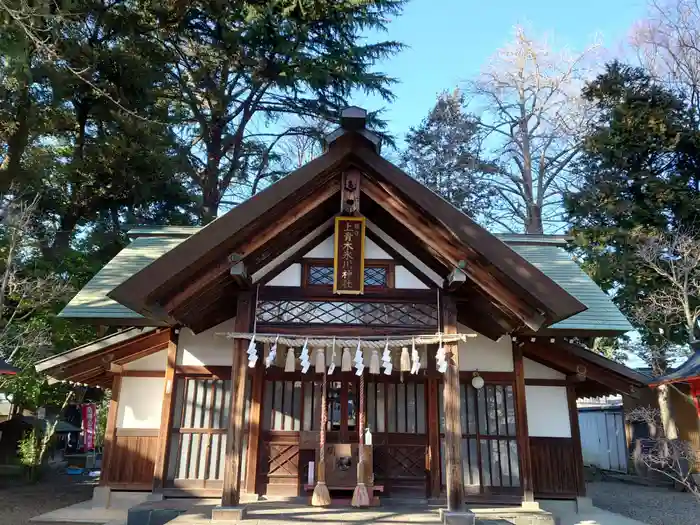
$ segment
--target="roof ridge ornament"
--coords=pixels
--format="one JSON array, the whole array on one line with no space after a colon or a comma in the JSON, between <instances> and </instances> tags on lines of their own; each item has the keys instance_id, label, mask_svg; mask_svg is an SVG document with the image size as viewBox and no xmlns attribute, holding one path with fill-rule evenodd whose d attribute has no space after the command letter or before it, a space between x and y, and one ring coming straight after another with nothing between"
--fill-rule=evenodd
<instances>
[{"instance_id":1,"label":"roof ridge ornament","mask_svg":"<svg viewBox=\"0 0 700 525\"><path fill-rule=\"evenodd\" d=\"M368 112L363 108L356 106L348 106L340 111L340 119L339 117L340 126L323 138L328 149L341 137L350 133L356 133L361 135L373 145L376 152L379 153L381 148L381 138L373 132L367 129L367 124Z\"/></svg>"}]
</instances>

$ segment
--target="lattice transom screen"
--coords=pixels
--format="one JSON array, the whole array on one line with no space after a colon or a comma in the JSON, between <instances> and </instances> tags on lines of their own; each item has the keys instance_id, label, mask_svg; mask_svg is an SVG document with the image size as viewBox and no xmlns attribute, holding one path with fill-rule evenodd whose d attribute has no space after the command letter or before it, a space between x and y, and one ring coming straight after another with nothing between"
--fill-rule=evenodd
<instances>
[{"instance_id":1,"label":"lattice transom screen","mask_svg":"<svg viewBox=\"0 0 700 525\"><path fill-rule=\"evenodd\" d=\"M256 316L259 323L337 324L351 325L388 326L415 326L436 327L438 319L436 304L428 304L377 302L378 303L366 302L279 300L264 300L258 302Z\"/></svg>"}]
</instances>

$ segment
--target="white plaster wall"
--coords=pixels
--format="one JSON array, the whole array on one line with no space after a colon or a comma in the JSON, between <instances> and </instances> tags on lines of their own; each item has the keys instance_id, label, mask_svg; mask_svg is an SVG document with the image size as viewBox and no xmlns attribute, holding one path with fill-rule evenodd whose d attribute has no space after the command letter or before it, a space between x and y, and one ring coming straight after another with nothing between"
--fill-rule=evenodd
<instances>
[{"instance_id":1,"label":"white plaster wall","mask_svg":"<svg viewBox=\"0 0 700 525\"><path fill-rule=\"evenodd\" d=\"M186 327L181 330L178 343L178 353L177 364L188 366L221 365L233 365L233 341L223 336L217 336L216 333L234 331L235 317L196 335Z\"/></svg>"},{"instance_id":2,"label":"white plaster wall","mask_svg":"<svg viewBox=\"0 0 700 525\"><path fill-rule=\"evenodd\" d=\"M566 378L566 375L560 372L535 361L525 358L523 359L524 371L524 375L526 379L549 379L562 380Z\"/></svg>"},{"instance_id":3,"label":"white plaster wall","mask_svg":"<svg viewBox=\"0 0 700 525\"><path fill-rule=\"evenodd\" d=\"M334 238L334 234L304 255L305 258L333 258ZM370 239L366 237L365 240L365 259L375 259L392 260L391 256Z\"/></svg>"},{"instance_id":4,"label":"white plaster wall","mask_svg":"<svg viewBox=\"0 0 700 525\"><path fill-rule=\"evenodd\" d=\"M529 435L533 437L558 437L571 438L571 429L566 387L552 386L536 386L526 385L526 404Z\"/></svg>"},{"instance_id":5,"label":"white plaster wall","mask_svg":"<svg viewBox=\"0 0 700 525\"><path fill-rule=\"evenodd\" d=\"M458 329L459 333L476 334L476 337L470 337L464 342L459 342L459 360L460 370L477 370L487 372L512 372L514 369L511 339L509 336L503 336L498 341L494 341L478 333L464 325L458 323Z\"/></svg>"},{"instance_id":6,"label":"white plaster wall","mask_svg":"<svg viewBox=\"0 0 700 525\"><path fill-rule=\"evenodd\" d=\"M302 276L302 268L300 263L294 263L286 269L269 281L266 285L271 286L280 286L297 287L301 286Z\"/></svg>"},{"instance_id":7,"label":"white plaster wall","mask_svg":"<svg viewBox=\"0 0 700 525\"><path fill-rule=\"evenodd\" d=\"M419 279L403 266L397 265L395 267L394 284L396 289L428 289L428 287Z\"/></svg>"},{"instance_id":8,"label":"white plaster wall","mask_svg":"<svg viewBox=\"0 0 700 525\"><path fill-rule=\"evenodd\" d=\"M167 348L154 354L133 361L124 365L124 369L129 370L162 371L165 371L167 362Z\"/></svg>"},{"instance_id":9,"label":"white plaster wall","mask_svg":"<svg viewBox=\"0 0 700 525\"><path fill-rule=\"evenodd\" d=\"M117 418L117 428L155 429L160 428L162 406L164 391L165 378L137 377L122 377L119 399Z\"/></svg>"}]
</instances>

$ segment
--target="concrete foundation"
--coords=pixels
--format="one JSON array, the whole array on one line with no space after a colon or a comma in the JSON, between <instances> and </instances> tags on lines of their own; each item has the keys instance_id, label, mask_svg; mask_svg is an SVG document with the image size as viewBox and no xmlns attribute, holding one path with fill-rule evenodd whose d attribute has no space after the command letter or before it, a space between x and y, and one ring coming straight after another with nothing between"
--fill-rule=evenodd
<instances>
[{"instance_id":1,"label":"concrete foundation","mask_svg":"<svg viewBox=\"0 0 700 525\"><path fill-rule=\"evenodd\" d=\"M217 506L212 509L211 518L212 521L240 521L246 519L246 506L227 507Z\"/></svg>"},{"instance_id":2,"label":"concrete foundation","mask_svg":"<svg viewBox=\"0 0 700 525\"><path fill-rule=\"evenodd\" d=\"M440 514L441 522L445 525L475 525L475 514L471 512L454 512L448 511L444 509L440 509Z\"/></svg>"},{"instance_id":3,"label":"concrete foundation","mask_svg":"<svg viewBox=\"0 0 700 525\"><path fill-rule=\"evenodd\" d=\"M111 500L111 488L103 486L99 486L94 488L93 492L92 503L93 508L109 508Z\"/></svg>"}]
</instances>

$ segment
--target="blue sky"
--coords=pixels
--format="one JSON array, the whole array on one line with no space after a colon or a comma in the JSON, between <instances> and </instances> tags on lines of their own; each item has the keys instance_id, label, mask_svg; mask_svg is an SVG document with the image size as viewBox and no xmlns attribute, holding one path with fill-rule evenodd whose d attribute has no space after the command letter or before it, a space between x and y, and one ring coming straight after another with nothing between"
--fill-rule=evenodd
<instances>
[{"instance_id":1,"label":"blue sky","mask_svg":"<svg viewBox=\"0 0 700 525\"><path fill-rule=\"evenodd\" d=\"M396 56L379 65L378 69L398 79L401 83L394 87L396 101L386 105L381 99L358 95L353 103L371 110L386 107L385 117L389 120L390 130L400 140L410 126L418 124L432 106L439 92L456 87L462 81L476 75L494 52L510 40L514 24L522 24L538 33L554 35L554 41L574 50L583 49L592 42L595 35L600 35L606 48L614 50L624 41L632 24L644 16L646 0L588 0L575 2L563 0L481 0L409 0L403 14L389 24L388 38L400 41L409 47Z\"/></svg>"}]
</instances>

